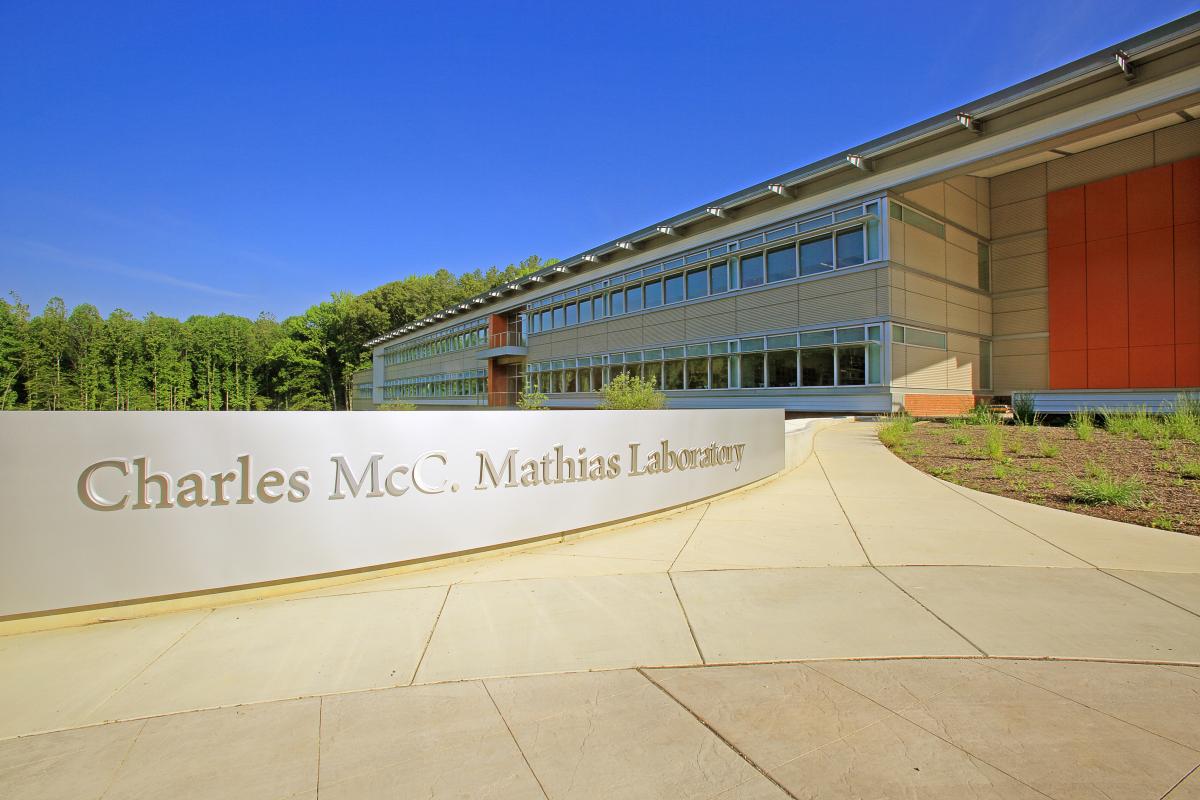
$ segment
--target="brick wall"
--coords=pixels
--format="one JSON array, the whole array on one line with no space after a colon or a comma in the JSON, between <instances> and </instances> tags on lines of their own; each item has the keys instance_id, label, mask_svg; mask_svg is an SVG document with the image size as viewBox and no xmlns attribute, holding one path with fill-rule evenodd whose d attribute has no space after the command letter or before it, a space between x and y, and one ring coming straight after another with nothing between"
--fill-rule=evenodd
<instances>
[{"instance_id":1,"label":"brick wall","mask_svg":"<svg viewBox=\"0 0 1200 800\"><path fill-rule=\"evenodd\" d=\"M967 413L976 405L979 400L986 399L975 395L955 394L951 395L931 394L905 394L904 399L904 408L907 413L916 417L941 417L961 415Z\"/></svg>"}]
</instances>

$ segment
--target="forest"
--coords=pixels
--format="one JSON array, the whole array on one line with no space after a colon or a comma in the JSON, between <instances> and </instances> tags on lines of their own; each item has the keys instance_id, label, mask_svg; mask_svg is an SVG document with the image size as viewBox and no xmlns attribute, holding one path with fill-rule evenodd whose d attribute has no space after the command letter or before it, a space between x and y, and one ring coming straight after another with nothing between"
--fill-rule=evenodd
<instances>
[{"instance_id":1,"label":"forest","mask_svg":"<svg viewBox=\"0 0 1200 800\"><path fill-rule=\"evenodd\" d=\"M0 301L0 410L341 410L353 408L352 373L371 364L367 340L555 262L534 256L502 269L494 267L456 275L444 269L391 282L361 294L337 293L301 314L279 321L266 312L253 319L234 315L192 316L182 320L150 313L140 319L119 308L103 318L95 306L84 303L68 309L61 298L52 298L37 316L14 294Z\"/></svg>"}]
</instances>

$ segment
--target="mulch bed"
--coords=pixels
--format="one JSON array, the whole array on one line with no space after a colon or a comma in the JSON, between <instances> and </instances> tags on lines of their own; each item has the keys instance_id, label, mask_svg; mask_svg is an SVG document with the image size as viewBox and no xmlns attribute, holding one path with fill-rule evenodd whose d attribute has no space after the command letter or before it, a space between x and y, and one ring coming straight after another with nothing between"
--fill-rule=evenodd
<instances>
[{"instance_id":1,"label":"mulch bed","mask_svg":"<svg viewBox=\"0 0 1200 800\"><path fill-rule=\"evenodd\" d=\"M1178 471L1179 464L1200 462L1200 444L1172 439L1166 449L1150 441L1113 435L1098 427L1089 441L1081 441L1071 427L1003 425L1004 461L989 458L985 442L987 430L984 426L954 426L937 422L918 422L904 445L892 451L915 467L945 480L981 491L1112 520L1200 535L1200 479L1182 478ZM1072 480L1085 477L1090 464L1101 467L1119 479L1137 475L1145 485L1141 507L1077 504L1072 496Z\"/></svg>"}]
</instances>

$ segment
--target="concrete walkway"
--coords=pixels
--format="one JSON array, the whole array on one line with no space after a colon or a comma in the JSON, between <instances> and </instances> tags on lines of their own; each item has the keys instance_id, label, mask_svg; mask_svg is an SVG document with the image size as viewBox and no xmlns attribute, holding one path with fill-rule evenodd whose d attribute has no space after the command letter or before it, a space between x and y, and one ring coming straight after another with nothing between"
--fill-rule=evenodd
<instances>
[{"instance_id":1,"label":"concrete walkway","mask_svg":"<svg viewBox=\"0 0 1200 800\"><path fill-rule=\"evenodd\" d=\"M0 798L137 798L538 797L869 798L1200 797L1200 658L1200 540L1033 506L954 487L913 470L877 444L872 425L851 422L818 433L814 455L795 471L763 487L659 520L563 543L266 601L0 638Z\"/></svg>"}]
</instances>

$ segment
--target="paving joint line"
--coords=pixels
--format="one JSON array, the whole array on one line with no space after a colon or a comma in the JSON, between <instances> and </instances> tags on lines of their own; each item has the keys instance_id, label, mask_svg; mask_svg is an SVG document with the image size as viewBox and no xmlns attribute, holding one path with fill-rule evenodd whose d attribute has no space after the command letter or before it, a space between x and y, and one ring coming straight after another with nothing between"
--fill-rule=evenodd
<instances>
[{"instance_id":1,"label":"paving joint line","mask_svg":"<svg viewBox=\"0 0 1200 800\"><path fill-rule=\"evenodd\" d=\"M118 776L128 760L133 748L150 720L143 720L137 731L131 739L118 765L113 771L111 776L104 789L96 800L103 800L111 791L116 782Z\"/></svg>"},{"instance_id":2,"label":"paving joint line","mask_svg":"<svg viewBox=\"0 0 1200 800\"><path fill-rule=\"evenodd\" d=\"M448 601L449 595L454 587L454 584L450 584L446 589L443 599L425 642L420 656L407 685L410 686L414 685L417 676L425 658L440 620L443 611Z\"/></svg>"},{"instance_id":3,"label":"paving joint line","mask_svg":"<svg viewBox=\"0 0 1200 800\"><path fill-rule=\"evenodd\" d=\"M972 647L985 658L993 657L986 651L918 599L879 567L873 567L879 574L911 600L944 625Z\"/></svg>"},{"instance_id":4,"label":"paving joint line","mask_svg":"<svg viewBox=\"0 0 1200 800\"><path fill-rule=\"evenodd\" d=\"M321 757L321 747L323 739L323 714L324 696L319 696L319 707L317 747L316 772L315 800L319 800L321 785L320 779Z\"/></svg>"},{"instance_id":5,"label":"paving joint line","mask_svg":"<svg viewBox=\"0 0 1200 800\"><path fill-rule=\"evenodd\" d=\"M1196 612L1145 588L1114 574L1110 570L1113 568L1102 568L1097 567L1098 571L1125 584L1145 593L1194 616L1200 617L1200 613ZM1194 573L1176 573L1179 574L1196 574Z\"/></svg>"},{"instance_id":6,"label":"paving joint line","mask_svg":"<svg viewBox=\"0 0 1200 800\"><path fill-rule=\"evenodd\" d=\"M875 567L873 560L867 551L861 539L842 502L841 498L831 480L817 450L817 438L825 429L814 434L812 456L816 461L844 517L854 536L862 554L867 561L867 566Z\"/></svg>"},{"instance_id":7,"label":"paving joint line","mask_svg":"<svg viewBox=\"0 0 1200 800\"><path fill-rule=\"evenodd\" d=\"M666 574L671 585L679 606L692 639L698 656L702 664L707 664L706 660L687 611L679 594L677 586L674 582L672 574L669 572Z\"/></svg>"},{"instance_id":8,"label":"paving joint line","mask_svg":"<svg viewBox=\"0 0 1200 800\"><path fill-rule=\"evenodd\" d=\"M779 781L711 725L702 717L663 686L653 680L640 667L635 670L652 686L656 688L693 718L741 759L793 800L799 800L799 798Z\"/></svg>"},{"instance_id":9,"label":"paving joint line","mask_svg":"<svg viewBox=\"0 0 1200 800\"><path fill-rule=\"evenodd\" d=\"M712 503L708 503L697 520L687 538L671 562L666 571L669 574L674 569L675 565L685 549L692 539L695 533L704 519Z\"/></svg>"},{"instance_id":10,"label":"paving joint line","mask_svg":"<svg viewBox=\"0 0 1200 800\"><path fill-rule=\"evenodd\" d=\"M1198 763L1174 784L1162 796L1159 800L1165 800L1183 783L1200 768L1200 763Z\"/></svg>"},{"instance_id":11,"label":"paving joint line","mask_svg":"<svg viewBox=\"0 0 1200 800\"><path fill-rule=\"evenodd\" d=\"M528 758L512 730L506 718L500 709L491 692L486 680L479 680L479 681L505 727L509 735L538 786L544 798L549 800L549 796L540 778L537 773L533 768Z\"/></svg>"}]
</instances>

